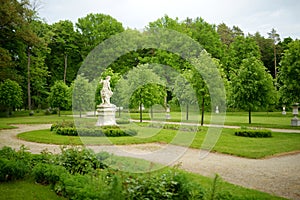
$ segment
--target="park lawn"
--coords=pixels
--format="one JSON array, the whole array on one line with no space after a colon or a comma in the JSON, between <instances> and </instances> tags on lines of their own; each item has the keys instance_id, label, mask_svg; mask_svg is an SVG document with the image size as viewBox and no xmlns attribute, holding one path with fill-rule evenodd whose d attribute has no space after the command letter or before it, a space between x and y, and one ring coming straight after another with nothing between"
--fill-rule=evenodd
<instances>
[{"instance_id":1,"label":"park lawn","mask_svg":"<svg viewBox=\"0 0 300 200\"><path fill-rule=\"evenodd\" d=\"M290 127L291 120L293 116L290 112L285 115L282 115L281 112L252 112L252 122L250 125L248 122L248 112L226 112L226 115L224 124L227 125L253 127L257 127L289 129L296 129L300 130L300 127ZM196 113L191 111L189 113L189 120L186 120L185 116L185 112L170 112L171 119L166 121L177 122L200 123L200 113ZM152 120L165 121L165 115L161 113L154 113L154 116ZM211 116L211 112L206 112L204 118L204 124L207 124L214 123L210 121ZM130 118L138 120L139 118L139 113L130 113ZM143 113L143 120L150 120L150 113Z\"/></svg>"},{"instance_id":2,"label":"park lawn","mask_svg":"<svg viewBox=\"0 0 300 200\"><path fill-rule=\"evenodd\" d=\"M47 200L62 200L66 198L64 198L55 194L55 192L51 190L50 186L44 186L40 184L35 183L33 180L29 179L23 179L25 180L20 180L16 181L1 183L0 186L0 199L4 199L17 200L21 199L24 200L36 200L40 199Z\"/></svg>"},{"instance_id":3,"label":"park lawn","mask_svg":"<svg viewBox=\"0 0 300 200\"><path fill-rule=\"evenodd\" d=\"M175 130L159 129L146 127L142 127L139 131L138 135L133 137L90 137L64 136L58 135L48 130L40 130L21 133L17 136L21 139L36 142L63 145L109 145L111 144L120 145L150 143L156 142L161 143L169 143L177 145L187 146L198 149L201 148L204 139L208 128L202 126L202 131L197 132L196 134L192 132L180 132ZM230 129L224 128L222 133L212 151L227 154L250 158L263 158L277 154L296 151L300 151L300 133L283 133L273 132L271 138L252 138L236 136L234 135L235 129Z\"/></svg>"},{"instance_id":4,"label":"park lawn","mask_svg":"<svg viewBox=\"0 0 300 200\"><path fill-rule=\"evenodd\" d=\"M66 115L61 115L60 117L57 115L41 115L43 116L36 115L38 116L34 115L32 116L14 117L12 117L0 118L0 129L16 128L15 127L10 125L13 124L51 124L56 122L60 122L64 120L67 121L72 121L74 118L72 116Z\"/></svg>"}]
</instances>

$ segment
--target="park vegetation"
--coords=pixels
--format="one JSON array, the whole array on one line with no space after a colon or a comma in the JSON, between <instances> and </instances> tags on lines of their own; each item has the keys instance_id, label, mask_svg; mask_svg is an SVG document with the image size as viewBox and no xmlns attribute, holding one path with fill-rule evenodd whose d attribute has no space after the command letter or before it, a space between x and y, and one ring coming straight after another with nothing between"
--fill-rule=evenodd
<instances>
[{"instance_id":1,"label":"park vegetation","mask_svg":"<svg viewBox=\"0 0 300 200\"><path fill-rule=\"evenodd\" d=\"M267 199L269 198L280 199L280 198L256 191L230 185L226 183L217 175L213 181L202 178L200 179L194 175L190 181L191 175L176 168L167 168L158 172L150 172L142 174L135 173L123 172L113 167L113 162L118 162L117 157L112 157L106 152L95 153L89 149L81 148L61 148L61 153L55 154L44 151L40 154L32 154L23 146L17 151L9 147L3 147L0 151L0 188L5 187L5 183L10 182L15 182L18 184L17 180L26 180L29 182L36 182L32 185L40 184L50 186L52 192L67 199L100 199L199 199ZM132 166L136 164L137 160L133 160L133 163L127 162L127 164ZM144 163L146 167L147 165L152 163ZM11 198L15 194L9 194ZM8 192L3 191L4 194Z\"/></svg>"},{"instance_id":2,"label":"park vegetation","mask_svg":"<svg viewBox=\"0 0 300 200\"><path fill-rule=\"evenodd\" d=\"M54 108L60 116L60 110L69 110L73 108L79 111L80 117L82 112L95 110L100 101L99 92L101 86L97 81L85 79L84 74L76 75L85 59L94 48L102 42L111 37L125 31L123 24L111 16L103 14L90 14L79 19L74 23L68 20L62 20L53 24L49 24L39 17L38 5L32 4L27 0L5 0L1 3L0 14L1 19L0 28L0 110L8 115L17 109L27 109L33 114L32 110ZM208 56L217 67L223 80L227 96L227 102L219 104L220 111L225 110L225 105L232 110L243 110L249 112L249 123L251 123L251 111L280 109L284 104L288 109L291 104L300 101L300 95L299 77L300 41L289 37L281 39L275 29L270 30L267 37L262 36L259 32L252 34L245 33L237 26L230 27L223 23L217 25L208 23L200 17L192 19L188 18L181 21L177 18L173 19L166 15L146 25L145 30L150 31L160 28L174 30L191 38L202 46ZM186 119L189 119L189 105L196 105L202 112L201 124L203 124L204 110L211 111L212 100L206 82L201 75L196 72L189 62L178 55L161 49L138 49L122 55L108 66L102 73L101 78L110 74L112 90L118 84L124 86L116 89L115 94L112 98L112 103L132 109L141 110L143 106L149 109L158 104L165 108L169 104L176 107L181 102L186 108ZM161 70L156 66L148 63L157 63L168 66L181 73L181 76L170 75L171 71ZM88 95L91 87L97 88L93 95ZM188 90L185 86L188 82L192 86L192 90ZM71 93L74 88L78 91L75 95ZM136 30L127 29L133 35ZM197 98L187 98L194 94ZM131 93L128 101L126 94ZM143 120L141 111L139 120ZM140 85L140 87L130 87L134 85ZM127 41L129 46L131 41ZM71 100L76 97L76 101Z\"/></svg>"}]
</instances>

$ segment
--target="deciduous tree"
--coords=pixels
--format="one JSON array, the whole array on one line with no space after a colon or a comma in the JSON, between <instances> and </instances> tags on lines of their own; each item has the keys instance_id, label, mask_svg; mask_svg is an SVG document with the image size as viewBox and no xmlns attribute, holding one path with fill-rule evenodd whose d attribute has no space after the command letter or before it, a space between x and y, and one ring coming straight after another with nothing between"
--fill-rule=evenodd
<instances>
[{"instance_id":1,"label":"deciduous tree","mask_svg":"<svg viewBox=\"0 0 300 200\"><path fill-rule=\"evenodd\" d=\"M234 106L243 109L247 110L249 114L249 124L251 124L251 112L258 108L263 108L276 103L277 97L275 88L273 84L273 80L271 75L266 72L266 68L264 67L262 62L255 57L250 57L242 61L240 69L238 69L236 74L232 78L232 82L231 84L232 88L231 97L233 101Z\"/></svg>"}]
</instances>

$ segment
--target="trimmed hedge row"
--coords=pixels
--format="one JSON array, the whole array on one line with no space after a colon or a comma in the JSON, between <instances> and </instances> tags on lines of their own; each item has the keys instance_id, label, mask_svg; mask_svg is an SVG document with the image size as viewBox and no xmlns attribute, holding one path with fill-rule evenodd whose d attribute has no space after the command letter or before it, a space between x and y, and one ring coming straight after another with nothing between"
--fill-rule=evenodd
<instances>
[{"instance_id":1,"label":"trimmed hedge row","mask_svg":"<svg viewBox=\"0 0 300 200\"><path fill-rule=\"evenodd\" d=\"M245 130L241 130L235 131L235 135L237 136L250 137L261 138L272 137L272 132L269 130L261 130L247 129Z\"/></svg>"},{"instance_id":2,"label":"trimmed hedge row","mask_svg":"<svg viewBox=\"0 0 300 200\"><path fill-rule=\"evenodd\" d=\"M63 122L59 122L52 124L52 125L50 129L50 131L55 131L60 128L75 128L75 125L73 121L61 121Z\"/></svg>"},{"instance_id":3,"label":"trimmed hedge row","mask_svg":"<svg viewBox=\"0 0 300 200\"><path fill-rule=\"evenodd\" d=\"M152 124L154 123L148 125L150 126L148 127L159 128L174 130L187 131L199 131L200 127L197 127L189 125L185 125L171 124L163 124L165 125L159 124Z\"/></svg>"},{"instance_id":4,"label":"trimmed hedge row","mask_svg":"<svg viewBox=\"0 0 300 200\"><path fill-rule=\"evenodd\" d=\"M137 135L137 131L132 129L124 130L123 130L119 128L101 128L95 129L83 128L77 129L73 127L68 127L66 128L58 128L56 129L56 133L60 135L72 136L76 136L80 135L81 136L87 136L102 137L106 136L107 137L112 137L129 136L133 136Z\"/></svg>"}]
</instances>

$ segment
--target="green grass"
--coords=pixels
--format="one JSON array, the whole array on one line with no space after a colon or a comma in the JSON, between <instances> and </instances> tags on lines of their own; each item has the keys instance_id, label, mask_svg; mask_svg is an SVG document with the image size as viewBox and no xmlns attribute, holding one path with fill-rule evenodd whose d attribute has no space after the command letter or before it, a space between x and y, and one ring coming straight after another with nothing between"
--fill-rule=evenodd
<instances>
[{"instance_id":1,"label":"green grass","mask_svg":"<svg viewBox=\"0 0 300 200\"><path fill-rule=\"evenodd\" d=\"M176 145L189 146L193 148L199 149L205 137L207 129L203 127L201 131L196 133L194 138L194 133L188 132L181 132L173 130L161 130L153 128L144 127L140 127L138 135L133 137L89 137L67 136L58 135L48 130L42 130L26 132L19 134L18 137L24 140L36 142L63 145L83 145L81 144L95 145L114 144L118 145L135 144L156 142L163 143L171 143ZM273 132L271 138L252 138L235 136L234 133L235 129L223 129L220 137L214 148L212 150L216 152L251 158L261 158L287 152L296 151L300 151L300 133L281 133ZM191 145L188 141L192 141Z\"/></svg>"},{"instance_id":2,"label":"green grass","mask_svg":"<svg viewBox=\"0 0 300 200\"><path fill-rule=\"evenodd\" d=\"M226 112L225 125L243 126L256 127L276 128L287 129L296 129L300 130L300 127L291 127L290 125L292 117L293 117L291 113L287 113L287 115L282 115L281 112L252 112L252 122L250 125L248 122L248 112ZM191 112L189 114L189 120L186 120L185 116L185 112L171 112L171 120L167 121L178 122L188 122L192 123L199 122L200 124L200 117L199 113ZM154 117L153 120L165 120L164 114L160 113L154 113ZM205 113L204 121L205 125L210 123L211 114L210 111ZM139 113L130 113L130 117L134 119L139 119ZM150 116L149 113L143 113L143 120L150 120Z\"/></svg>"},{"instance_id":3,"label":"green grass","mask_svg":"<svg viewBox=\"0 0 300 200\"><path fill-rule=\"evenodd\" d=\"M0 199L4 199L17 200L21 199L24 200L36 200L40 199L47 200L59 200L66 199L55 194L55 192L50 189L50 186L45 186L38 184L34 183L34 181L29 179L24 179L26 180L21 180L17 181L2 183L0 185Z\"/></svg>"},{"instance_id":4,"label":"green grass","mask_svg":"<svg viewBox=\"0 0 300 200\"><path fill-rule=\"evenodd\" d=\"M10 117L0 118L0 129L14 128L16 127L9 125L12 124L51 124L60 121L64 120L71 121L73 120L73 117L68 115L61 115L59 118L58 115L34 115L32 116L25 116L19 117L21 116L14 117Z\"/></svg>"}]
</instances>

